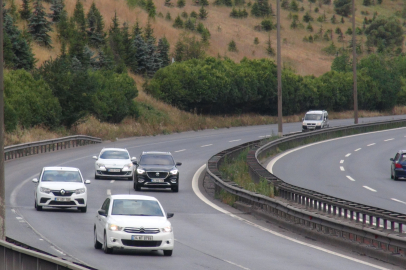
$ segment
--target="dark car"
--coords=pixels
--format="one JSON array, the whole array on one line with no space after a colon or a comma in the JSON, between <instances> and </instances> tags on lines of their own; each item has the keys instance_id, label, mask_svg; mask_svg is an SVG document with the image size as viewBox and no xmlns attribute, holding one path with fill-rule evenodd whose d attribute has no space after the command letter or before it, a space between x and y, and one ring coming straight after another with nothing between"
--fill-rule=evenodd
<instances>
[{"instance_id":1,"label":"dark car","mask_svg":"<svg viewBox=\"0 0 406 270\"><path fill-rule=\"evenodd\" d=\"M400 177L405 178L406 176L406 150L401 150L397 152L394 158L390 158L391 162L392 160L391 167L391 179L399 180L397 179Z\"/></svg>"},{"instance_id":2,"label":"dark car","mask_svg":"<svg viewBox=\"0 0 406 270\"><path fill-rule=\"evenodd\" d=\"M139 162L133 160L133 164L137 166L136 167L134 177L134 188L136 191L140 191L142 187L155 188L170 188L174 192L178 192L179 188L179 172L177 166L179 166L183 163L175 162L170 152L143 152L140 158Z\"/></svg>"}]
</instances>

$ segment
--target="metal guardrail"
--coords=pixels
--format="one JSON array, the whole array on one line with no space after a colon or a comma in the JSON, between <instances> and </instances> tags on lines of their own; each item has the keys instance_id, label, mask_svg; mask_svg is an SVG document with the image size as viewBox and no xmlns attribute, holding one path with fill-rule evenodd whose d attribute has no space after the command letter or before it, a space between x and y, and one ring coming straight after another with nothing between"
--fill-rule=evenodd
<instances>
[{"instance_id":1,"label":"metal guardrail","mask_svg":"<svg viewBox=\"0 0 406 270\"><path fill-rule=\"evenodd\" d=\"M10 146L4 148L4 157L5 161L22 157L27 156L48 152L61 150L91 144L100 143L103 141L99 138L83 135L75 135L56 139L46 140L36 142L21 144Z\"/></svg>"},{"instance_id":2,"label":"metal guardrail","mask_svg":"<svg viewBox=\"0 0 406 270\"><path fill-rule=\"evenodd\" d=\"M405 264L406 260L406 235L404 226L406 222L406 215L345 200L288 184L265 169L257 158L263 158L276 153L278 148L289 146L294 147L308 143L315 138L321 140L377 130L406 126L406 119L384 122L379 122L331 128L323 130L290 135L270 142L262 146L260 141L253 141L221 152L209 159L207 166L207 173L217 186L232 194L237 195L237 202L269 215L275 216L286 221L305 227L310 230L344 239L350 240L364 246L371 246L382 251L389 251L391 255L396 254L401 256L379 257L387 261ZM254 181L264 178L274 185L277 192L276 198L272 198L242 189L235 183L221 178L219 167L224 160L226 156L234 156L248 147L250 148L247 157L250 173Z\"/></svg>"}]
</instances>

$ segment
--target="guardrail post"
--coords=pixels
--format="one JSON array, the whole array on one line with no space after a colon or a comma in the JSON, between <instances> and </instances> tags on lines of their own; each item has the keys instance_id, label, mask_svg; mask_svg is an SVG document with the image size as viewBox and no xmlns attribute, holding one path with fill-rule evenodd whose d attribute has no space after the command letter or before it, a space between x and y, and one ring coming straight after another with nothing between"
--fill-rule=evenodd
<instances>
[{"instance_id":1,"label":"guardrail post","mask_svg":"<svg viewBox=\"0 0 406 270\"><path fill-rule=\"evenodd\" d=\"M384 229L387 230L388 228L388 220L387 219L383 219L383 221Z\"/></svg>"},{"instance_id":2,"label":"guardrail post","mask_svg":"<svg viewBox=\"0 0 406 270\"><path fill-rule=\"evenodd\" d=\"M367 215L365 214L361 215L363 216L363 224L366 224L367 222L367 217L366 219Z\"/></svg>"},{"instance_id":3,"label":"guardrail post","mask_svg":"<svg viewBox=\"0 0 406 270\"><path fill-rule=\"evenodd\" d=\"M391 223L391 230L394 231L395 231L395 222L393 221L389 222Z\"/></svg>"},{"instance_id":4,"label":"guardrail post","mask_svg":"<svg viewBox=\"0 0 406 270\"><path fill-rule=\"evenodd\" d=\"M380 218L378 217L376 217L376 228L378 228L379 230L380 226Z\"/></svg>"},{"instance_id":5,"label":"guardrail post","mask_svg":"<svg viewBox=\"0 0 406 270\"><path fill-rule=\"evenodd\" d=\"M347 219L348 217L348 209L344 209L344 218Z\"/></svg>"},{"instance_id":6,"label":"guardrail post","mask_svg":"<svg viewBox=\"0 0 406 270\"><path fill-rule=\"evenodd\" d=\"M354 220L354 211L351 210L350 213L350 219L353 220Z\"/></svg>"},{"instance_id":7,"label":"guardrail post","mask_svg":"<svg viewBox=\"0 0 406 270\"><path fill-rule=\"evenodd\" d=\"M399 223L399 233L403 233L403 224L401 223Z\"/></svg>"}]
</instances>

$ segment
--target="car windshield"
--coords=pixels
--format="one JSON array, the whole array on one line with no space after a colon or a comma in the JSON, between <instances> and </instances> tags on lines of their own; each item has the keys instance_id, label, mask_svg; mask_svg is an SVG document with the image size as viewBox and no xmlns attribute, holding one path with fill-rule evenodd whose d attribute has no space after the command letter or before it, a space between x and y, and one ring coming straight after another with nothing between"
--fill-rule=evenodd
<instances>
[{"instance_id":1,"label":"car windshield","mask_svg":"<svg viewBox=\"0 0 406 270\"><path fill-rule=\"evenodd\" d=\"M320 114L306 114L305 117L304 121L305 120L322 120L322 115Z\"/></svg>"},{"instance_id":2,"label":"car windshield","mask_svg":"<svg viewBox=\"0 0 406 270\"><path fill-rule=\"evenodd\" d=\"M123 151L104 151L100 156L101 159L129 159L129 154L127 152Z\"/></svg>"},{"instance_id":3,"label":"car windshield","mask_svg":"<svg viewBox=\"0 0 406 270\"><path fill-rule=\"evenodd\" d=\"M141 157L140 164L141 165L174 165L174 161L171 155L144 155Z\"/></svg>"},{"instance_id":4,"label":"car windshield","mask_svg":"<svg viewBox=\"0 0 406 270\"><path fill-rule=\"evenodd\" d=\"M123 199L114 199L113 204L111 215L117 215L140 216L160 216L160 217L164 216L160 206L157 201L151 200L145 200Z\"/></svg>"},{"instance_id":5,"label":"car windshield","mask_svg":"<svg viewBox=\"0 0 406 270\"><path fill-rule=\"evenodd\" d=\"M77 171L70 171L52 170L48 170L43 173L41 181L46 182L82 182L81 174Z\"/></svg>"}]
</instances>

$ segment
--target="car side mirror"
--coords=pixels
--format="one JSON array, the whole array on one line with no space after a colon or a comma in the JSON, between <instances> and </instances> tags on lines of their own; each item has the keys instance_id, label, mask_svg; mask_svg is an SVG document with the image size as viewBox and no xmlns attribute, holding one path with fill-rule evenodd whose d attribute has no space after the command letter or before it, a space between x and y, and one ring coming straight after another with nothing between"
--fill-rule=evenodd
<instances>
[{"instance_id":1,"label":"car side mirror","mask_svg":"<svg viewBox=\"0 0 406 270\"><path fill-rule=\"evenodd\" d=\"M96 160L98 160L98 157L96 156L91 157Z\"/></svg>"},{"instance_id":2,"label":"car side mirror","mask_svg":"<svg viewBox=\"0 0 406 270\"><path fill-rule=\"evenodd\" d=\"M102 216L107 216L106 211L104 209L100 209L99 211L98 209L98 214Z\"/></svg>"},{"instance_id":3,"label":"car side mirror","mask_svg":"<svg viewBox=\"0 0 406 270\"><path fill-rule=\"evenodd\" d=\"M138 161L134 160L131 162L135 165L138 165Z\"/></svg>"},{"instance_id":4,"label":"car side mirror","mask_svg":"<svg viewBox=\"0 0 406 270\"><path fill-rule=\"evenodd\" d=\"M167 217L168 219L173 217L174 215L174 213L167 213Z\"/></svg>"},{"instance_id":5,"label":"car side mirror","mask_svg":"<svg viewBox=\"0 0 406 270\"><path fill-rule=\"evenodd\" d=\"M92 182L89 180L85 180L85 184L90 184Z\"/></svg>"},{"instance_id":6,"label":"car side mirror","mask_svg":"<svg viewBox=\"0 0 406 270\"><path fill-rule=\"evenodd\" d=\"M33 184L34 183L38 183L39 182L37 178L33 178L35 179L32 179Z\"/></svg>"},{"instance_id":7,"label":"car side mirror","mask_svg":"<svg viewBox=\"0 0 406 270\"><path fill-rule=\"evenodd\" d=\"M136 157L132 157L131 160L131 161L135 161L136 159Z\"/></svg>"},{"instance_id":8,"label":"car side mirror","mask_svg":"<svg viewBox=\"0 0 406 270\"><path fill-rule=\"evenodd\" d=\"M180 162L176 162L176 166L181 166L183 164Z\"/></svg>"},{"instance_id":9,"label":"car side mirror","mask_svg":"<svg viewBox=\"0 0 406 270\"><path fill-rule=\"evenodd\" d=\"M394 161L394 159L392 158L390 158L390 161ZM34 182L34 179L33 180Z\"/></svg>"}]
</instances>

